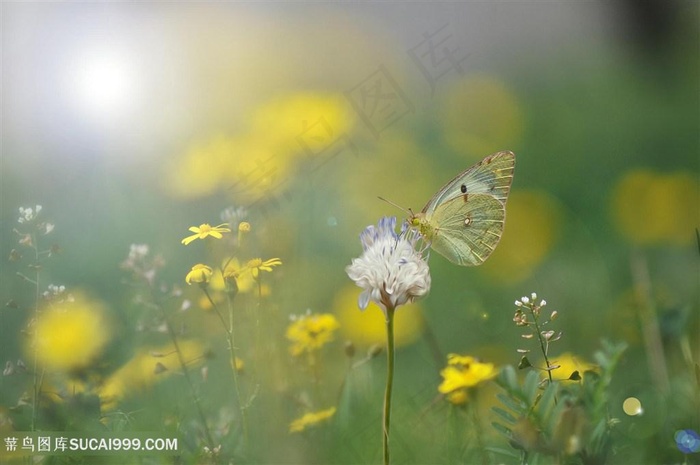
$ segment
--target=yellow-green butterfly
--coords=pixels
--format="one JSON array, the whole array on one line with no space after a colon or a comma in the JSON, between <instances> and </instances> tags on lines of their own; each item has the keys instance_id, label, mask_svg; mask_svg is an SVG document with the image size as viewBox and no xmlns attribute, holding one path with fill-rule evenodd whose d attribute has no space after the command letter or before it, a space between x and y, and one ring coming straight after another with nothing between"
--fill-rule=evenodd
<instances>
[{"instance_id":1,"label":"yellow-green butterfly","mask_svg":"<svg viewBox=\"0 0 700 465\"><path fill-rule=\"evenodd\" d=\"M464 266L476 266L482 264L493 252L503 234L506 212L505 207L513 177L516 156L511 151L503 151L491 155L459 174L436 193L419 213L410 212L408 222L410 226L417 229L433 249L454 263Z\"/></svg>"}]
</instances>

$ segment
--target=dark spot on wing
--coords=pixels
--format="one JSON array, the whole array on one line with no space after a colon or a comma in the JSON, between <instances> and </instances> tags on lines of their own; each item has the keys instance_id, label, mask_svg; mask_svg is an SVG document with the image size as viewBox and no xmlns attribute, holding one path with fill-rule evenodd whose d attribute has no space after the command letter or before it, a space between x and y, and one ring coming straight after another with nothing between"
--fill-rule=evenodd
<instances>
[{"instance_id":1,"label":"dark spot on wing","mask_svg":"<svg viewBox=\"0 0 700 465\"><path fill-rule=\"evenodd\" d=\"M462 184L460 188L461 192L463 193L467 193L467 186L464 184Z\"/></svg>"}]
</instances>

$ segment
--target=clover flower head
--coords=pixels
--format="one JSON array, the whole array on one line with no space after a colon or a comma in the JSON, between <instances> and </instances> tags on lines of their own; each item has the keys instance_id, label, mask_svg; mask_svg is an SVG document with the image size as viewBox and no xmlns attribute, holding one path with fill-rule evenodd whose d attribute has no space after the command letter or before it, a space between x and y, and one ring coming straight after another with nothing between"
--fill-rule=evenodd
<instances>
[{"instance_id":1,"label":"clover flower head","mask_svg":"<svg viewBox=\"0 0 700 465\"><path fill-rule=\"evenodd\" d=\"M421 240L420 233L404 224L399 234L395 233L396 217L383 217L377 224L368 226L359 236L364 250L361 256L353 259L351 265L346 267L346 273L363 291L360 295L358 303L360 309L365 309L371 301L376 302L386 314L387 308L394 309L427 294L430 288L431 282L427 258L424 254L427 248Z\"/></svg>"}]
</instances>

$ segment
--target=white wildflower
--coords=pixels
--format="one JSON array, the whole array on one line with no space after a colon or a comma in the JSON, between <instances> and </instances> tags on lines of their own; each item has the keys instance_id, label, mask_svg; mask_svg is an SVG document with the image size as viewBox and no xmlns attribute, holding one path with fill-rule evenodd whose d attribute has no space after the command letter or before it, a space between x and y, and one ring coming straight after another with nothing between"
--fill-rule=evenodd
<instances>
[{"instance_id":1,"label":"white wildflower","mask_svg":"<svg viewBox=\"0 0 700 465\"><path fill-rule=\"evenodd\" d=\"M400 234L395 233L396 217L383 217L376 226L370 225L359 235L364 250L361 256L352 260L351 264L346 269L346 273L357 285L363 289L358 302L360 309L365 309L370 301L374 301L386 312L388 308L395 309L399 306L413 301L427 294L430 288L431 282L427 258L423 256L426 248L421 245L417 247L420 237L417 231L403 227Z\"/></svg>"}]
</instances>

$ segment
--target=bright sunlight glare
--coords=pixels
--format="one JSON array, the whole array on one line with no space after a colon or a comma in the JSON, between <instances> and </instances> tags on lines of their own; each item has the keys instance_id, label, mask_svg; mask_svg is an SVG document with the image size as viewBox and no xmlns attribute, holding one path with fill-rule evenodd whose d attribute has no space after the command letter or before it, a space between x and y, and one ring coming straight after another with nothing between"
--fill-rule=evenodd
<instances>
[{"instance_id":1,"label":"bright sunlight glare","mask_svg":"<svg viewBox=\"0 0 700 465\"><path fill-rule=\"evenodd\" d=\"M82 105L93 115L106 116L115 116L126 110L130 101L133 101L133 76L128 63L124 58L117 55L100 55L86 58L77 65L73 72L75 77L76 95Z\"/></svg>"}]
</instances>

